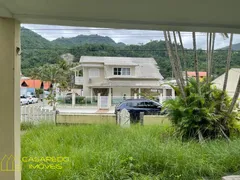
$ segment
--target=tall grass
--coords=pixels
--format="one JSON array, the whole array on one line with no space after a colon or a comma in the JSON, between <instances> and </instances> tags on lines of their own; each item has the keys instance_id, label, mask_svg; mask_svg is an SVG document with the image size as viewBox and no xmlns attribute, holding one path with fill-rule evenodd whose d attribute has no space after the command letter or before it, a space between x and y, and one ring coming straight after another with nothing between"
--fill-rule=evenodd
<instances>
[{"instance_id":1,"label":"tall grass","mask_svg":"<svg viewBox=\"0 0 240 180\"><path fill-rule=\"evenodd\" d=\"M200 144L194 141L186 142L181 142L178 138L174 137L170 128L155 126L144 127L136 126L129 128L122 128L112 125L95 125L73 126L62 126L44 125L32 129L22 136L22 156L33 157L60 156L70 157L70 161L61 165L64 167L60 170L49 170L45 169L41 170L33 169L29 169L29 163L23 163L22 180L103 180L138 179L142 180L163 179L181 179L185 180L206 179L219 179L223 175L238 173L240 168L240 139L234 139L230 142L222 140L216 140L207 142Z\"/></svg>"}]
</instances>

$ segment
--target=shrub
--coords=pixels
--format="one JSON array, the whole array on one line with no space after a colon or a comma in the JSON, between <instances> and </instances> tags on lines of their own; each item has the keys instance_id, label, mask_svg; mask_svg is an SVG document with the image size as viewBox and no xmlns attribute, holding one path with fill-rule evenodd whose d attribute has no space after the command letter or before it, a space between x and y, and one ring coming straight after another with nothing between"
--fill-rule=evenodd
<instances>
[{"instance_id":1,"label":"shrub","mask_svg":"<svg viewBox=\"0 0 240 180\"><path fill-rule=\"evenodd\" d=\"M80 96L76 96L76 100L75 98L76 104L84 104L85 100L84 102L85 98L85 97Z\"/></svg>"},{"instance_id":2,"label":"shrub","mask_svg":"<svg viewBox=\"0 0 240 180\"><path fill-rule=\"evenodd\" d=\"M231 130L236 129L236 119L237 113L234 112L230 114L227 113L231 100L225 92L214 87L211 83L201 82L200 85L200 93L198 93L197 88L197 84L195 79L189 79L189 83L185 86L184 91L186 95L186 98L182 97L179 92L179 87L173 87L175 90L178 96L175 100L169 100L165 102L165 106L169 112L170 119L175 127L178 135L179 135L184 139L193 138L201 140L205 138L209 138L213 139L215 138L222 137L229 138ZM221 98L223 94L224 98L222 103Z\"/></svg>"}]
</instances>

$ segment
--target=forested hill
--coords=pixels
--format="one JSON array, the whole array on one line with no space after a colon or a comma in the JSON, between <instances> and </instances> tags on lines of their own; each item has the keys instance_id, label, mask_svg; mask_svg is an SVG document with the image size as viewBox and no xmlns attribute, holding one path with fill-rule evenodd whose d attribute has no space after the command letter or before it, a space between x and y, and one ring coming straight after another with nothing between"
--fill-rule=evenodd
<instances>
[{"instance_id":1,"label":"forested hill","mask_svg":"<svg viewBox=\"0 0 240 180\"><path fill-rule=\"evenodd\" d=\"M232 45L232 50L235 51L240 51L240 43L237 43ZM223 48L220 49L226 50L229 48L227 47L225 47Z\"/></svg>"},{"instance_id":2,"label":"forested hill","mask_svg":"<svg viewBox=\"0 0 240 180\"><path fill-rule=\"evenodd\" d=\"M22 29L22 36L21 34L22 42L22 72L25 76L29 76L32 68L40 66L47 63L55 63L59 60L61 55L65 53L70 53L75 56L75 62L78 62L81 56L85 55L92 56L112 56L135 57L151 57L155 58L161 73L165 78L172 77L172 72L171 67L164 41L152 41L146 44L142 45L120 45L122 46L113 45L111 40L108 36L105 42L110 42L108 43L90 43L86 43L81 45L77 45L77 43L73 43L74 45L69 45L58 43L49 41L45 39L39 35L29 30ZM216 77L224 72L226 63L227 51L221 51L223 50L214 52L214 73ZM206 53L202 50L198 50L199 68L200 71L206 71ZM186 49L186 58L188 70L194 70L193 63L193 53L191 49ZM232 56L231 67L240 67L240 52L233 52ZM68 38L75 42L74 38ZM68 39L67 37L62 39ZM95 41L99 38L97 38L93 41Z\"/></svg>"},{"instance_id":3,"label":"forested hill","mask_svg":"<svg viewBox=\"0 0 240 180\"><path fill-rule=\"evenodd\" d=\"M26 28L22 27L21 30L21 41L22 49L31 48L48 48L52 47L52 43L44 38L38 34Z\"/></svg>"},{"instance_id":4,"label":"forested hill","mask_svg":"<svg viewBox=\"0 0 240 180\"><path fill-rule=\"evenodd\" d=\"M121 47L125 46L125 44L121 42L120 43L116 43L114 40L109 37L105 36L93 35L79 35L75 37L67 38L62 37L52 41L49 41L44 38L38 34L26 28L22 27L21 29L21 33L22 47L23 48L25 49L30 47L33 48L47 48L54 47L67 48L84 45L87 44L103 44L110 45L114 46Z\"/></svg>"},{"instance_id":5,"label":"forested hill","mask_svg":"<svg viewBox=\"0 0 240 180\"><path fill-rule=\"evenodd\" d=\"M70 38L66 38L62 37L52 41L53 44L60 45L66 47L70 47L82 45L87 44L106 44L114 46L123 46L126 44L122 43L116 43L115 41L108 37L105 37L97 35L78 35L78 36Z\"/></svg>"}]
</instances>

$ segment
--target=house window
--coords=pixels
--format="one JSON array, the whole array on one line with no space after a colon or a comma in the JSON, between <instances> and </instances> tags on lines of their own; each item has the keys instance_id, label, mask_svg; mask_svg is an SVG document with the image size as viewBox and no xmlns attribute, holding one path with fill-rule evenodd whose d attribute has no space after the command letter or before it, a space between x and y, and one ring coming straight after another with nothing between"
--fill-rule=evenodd
<instances>
[{"instance_id":1,"label":"house window","mask_svg":"<svg viewBox=\"0 0 240 180\"><path fill-rule=\"evenodd\" d=\"M89 71L89 76L90 78L99 77L100 75L100 70L97 68L90 68Z\"/></svg>"},{"instance_id":2,"label":"house window","mask_svg":"<svg viewBox=\"0 0 240 180\"><path fill-rule=\"evenodd\" d=\"M114 75L121 75L125 76L126 75L130 75L130 68L114 68L114 73L113 71Z\"/></svg>"}]
</instances>

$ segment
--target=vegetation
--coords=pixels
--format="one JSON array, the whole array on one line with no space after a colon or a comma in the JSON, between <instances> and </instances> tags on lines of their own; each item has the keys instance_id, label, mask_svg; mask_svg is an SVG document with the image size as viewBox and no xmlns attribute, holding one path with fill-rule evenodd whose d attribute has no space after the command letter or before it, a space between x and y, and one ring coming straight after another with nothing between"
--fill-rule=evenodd
<instances>
[{"instance_id":1,"label":"vegetation","mask_svg":"<svg viewBox=\"0 0 240 180\"><path fill-rule=\"evenodd\" d=\"M124 46L126 45L123 43L116 43L115 41L108 37L107 36L105 37L97 35L78 35L78 36L70 38L66 38L62 37L52 41L52 43L60 46L71 47L87 44L106 44L114 46L119 46L117 47Z\"/></svg>"},{"instance_id":2,"label":"vegetation","mask_svg":"<svg viewBox=\"0 0 240 180\"><path fill-rule=\"evenodd\" d=\"M155 58L160 69L161 74L166 78L172 77L172 69L164 41L152 41L146 44L142 45L127 45L117 46L106 42L108 41L101 41L98 43L89 42L83 43L77 43L73 46L67 47L64 45L56 44L43 38L39 35L27 29L22 31L22 73L26 76L30 76L32 68L41 66L47 63L50 64L55 64L60 59L60 55L67 53L72 53L75 57L75 62L79 62L79 60L82 55L105 56L112 56L145 57L153 57ZM218 51L214 51L213 77L216 77L225 72L225 68L228 51L226 50ZM184 54L180 53L179 54L180 59L186 60L186 68L189 70L194 70L194 52L190 49L185 49ZM206 71L206 62L207 54L202 50L198 49L197 51L199 67L199 71ZM231 67L240 67L240 52L233 52L232 54ZM179 48L181 53L183 47L180 44ZM64 37L61 41L66 40ZM102 38L108 38L107 36Z\"/></svg>"},{"instance_id":3,"label":"vegetation","mask_svg":"<svg viewBox=\"0 0 240 180\"><path fill-rule=\"evenodd\" d=\"M35 126L33 122L29 121L25 121L27 122L21 122L20 127L21 131L24 131L29 130L33 128Z\"/></svg>"},{"instance_id":4,"label":"vegetation","mask_svg":"<svg viewBox=\"0 0 240 180\"><path fill-rule=\"evenodd\" d=\"M33 163L29 162L23 163L22 179L26 180L39 179L49 180L54 179L74 179L89 180L136 179L144 180L157 179L180 179L184 180L201 179L220 179L222 176L230 174L239 174L240 164L240 152L239 139L234 139L230 142L219 140L208 141L204 143L200 144L194 141L183 142L178 138L174 137L172 129L166 127L152 126L146 127L134 126L128 129L123 128L113 125L58 126L47 125L34 128L22 135L22 157L69 157L69 162L61 163L62 169L53 170L45 169L29 169L30 164L36 165L40 163ZM54 165L57 163L49 163Z\"/></svg>"},{"instance_id":5,"label":"vegetation","mask_svg":"<svg viewBox=\"0 0 240 180\"><path fill-rule=\"evenodd\" d=\"M194 138L195 139L199 139L199 141L210 138L211 139L223 137L227 138L230 136L230 132L237 130L237 113L235 112L229 113L228 110L230 108L231 100L227 95L227 94L220 90L213 87L211 83L200 82L200 88L198 93L197 83L195 79L189 79L188 85L184 86L185 98L178 92L180 91L178 87L174 87L175 90L178 96L176 99L166 101L165 105L169 112L170 120L171 118L172 123L176 129L177 134L184 139ZM222 103L222 94L224 98Z\"/></svg>"},{"instance_id":6,"label":"vegetation","mask_svg":"<svg viewBox=\"0 0 240 180\"><path fill-rule=\"evenodd\" d=\"M177 93L178 97L176 99L166 102L166 106L170 113L171 120L176 128L178 134L184 139L195 138L201 141L205 138L217 138L223 136L228 139L230 135L230 131L236 128L236 114L232 112L233 110L240 92L240 75L239 77L235 93L232 101L231 102L226 93L226 89L231 58L233 34L230 35L230 41L226 65L225 78L223 86L223 90L212 88L212 72L213 56L215 37L215 33L207 33L207 52L206 57L207 61L205 69L207 69L207 77L206 81L200 82L199 77L199 62L197 49L195 32L192 32L194 58L194 67L196 75L195 79L190 79L184 80L178 50L175 32L173 30L174 42L171 39L171 35L169 31L164 31L165 40L174 76L178 87L173 87ZM181 38L179 34L180 43L181 42Z\"/></svg>"},{"instance_id":7,"label":"vegetation","mask_svg":"<svg viewBox=\"0 0 240 180\"><path fill-rule=\"evenodd\" d=\"M54 86L50 89L50 93L47 98L47 99L51 105L53 105L55 111L55 107L57 100L55 97L56 95L56 89L57 87L63 90L67 89L70 86L71 82L71 77L72 71L71 73L70 68L65 61L59 61L58 64L46 64L44 65L33 69L31 73L31 77L32 77L35 79L39 79L43 81L49 81Z\"/></svg>"}]
</instances>

